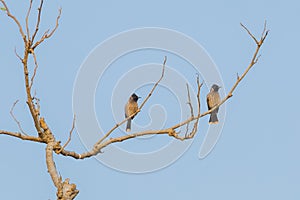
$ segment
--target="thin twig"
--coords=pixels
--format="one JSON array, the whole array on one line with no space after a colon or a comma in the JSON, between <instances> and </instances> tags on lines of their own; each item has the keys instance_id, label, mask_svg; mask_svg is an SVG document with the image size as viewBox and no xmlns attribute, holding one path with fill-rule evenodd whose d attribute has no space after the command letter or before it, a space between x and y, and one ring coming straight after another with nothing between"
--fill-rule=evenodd
<instances>
[{"instance_id":1,"label":"thin twig","mask_svg":"<svg viewBox=\"0 0 300 200\"><path fill-rule=\"evenodd\" d=\"M267 26L267 21L265 20L264 24L264 28L262 33L261 36L261 40L264 36L265 38L265 34L267 30L266 28Z\"/></svg>"},{"instance_id":2,"label":"thin twig","mask_svg":"<svg viewBox=\"0 0 300 200\"><path fill-rule=\"evenodd\" d=\"M72 125L72 127L69 133L69 136L67 141L63 146L57 153L59 154L62 150L64 150L67 145L68 145L71 140L72 134L75 128L76 115L74 114Z\"/></svg>"},{"instance_id":3,"label":"thin twig","mask_svg":"<svg viewBox=\"0 0 300 200\"><path fill-rule=\"evenodd\" d=\"M38 8L38 15L36 25L35 31L31 39L32 42L34 42L35 37L38 32L40 23L41 16L43 3L43 0L40 1L40 6Z\"/></svg>"},{"instance_id":4,"label":"thin twig","mask_svg":"<svg viewBox=\"0 0 300 200\"><path fill-rule=\"evenodd\" d=\"M23 30L21 25L19 21L18 21L16 17L11 14L4 0L0 0L4 7L7 15L12 19L14 20L14 21L17 25L19 29L19 31L22 37L25 44L27 43L26 37Z\"/></svg>"},{"instance_id":5,"label":"thin twig","mask_svg":"<svg viewBox=\"0 0 300 200\"><path fill-rule=\"evenodd\" d=\"M194 117L193 107L192 106L190 94L189 86L186 82L187 91L188 101L187 103L189 106L191 114L191 117Z\"/></svg>"},{"instance_id":6,"label":"thin twig","mask_svg":"<svg viewBox=\"0 0 300 200\"><path fill-rule=\"evenodd\" d=\"M35 64L33 75L32 75L29 88L31 89L34 81L34 77L35 78L38 67L38 64L36 55L33 49L31 52L33 56L34 60L34 64Z\"/></svg>"},{"instance_id":7,"label":"thin twig","mask_svg":"<svg viewBox=\"0 0 300 200\"><path fill-rule=\"evenodd\" d=\"M13 132L2 130L0 130L0 136L1 134L10 136L18 138L24 140L36 142L43 143L45 143L41 138L32 136L24 135L21 133L17 132Z\"/></svg>"},{"instance_id":8,"label":"thin twig","mask_svg":"<svg viewBox=\"0 0 300 200\"><path fill-rule=\"evenodd\" d=\"M190 123L187 123L186 125L185 138L188 137L189 133L189 127Z\"/></svg>"},{"instance_id":9,"label":"thin twig","mask_svg":"<svg viewBox=\"0 0 300 200\"><path fill-rule=\"evenodd\" d=\"M16 46L14 49L15 54L20 61L22 62L23 60L19 54L17 53Z\"/></svg>"},{"instance_id":10,"label":"thin twig","mask_svg":"<svg viewBox=\"0 0 300 200\"><path fill-rule=\"evenodd\" d=\"M201 107L200 92L201 88L203 84L203 81L201 84L199 80L199 74L197 77L197 88L198 86L197 91L197 101L198 111L198 115L200 115Z\"/></svg>"},{"instance_id":11,"label":"thin twig","mask_svg":"<svg viewBox=\"0 0 300 200\"><path fill-rule=\"evenodd\" d=\"M240 24L248 33L258 46L259 43L257 39L256 39L254 35L250 32L248 28L241 23Z\"/></svg>"},{"instance_id":12,"label":"thin twig","mask_svg":"<svg viewBox=\"0 0 300 200\"><path fill-rule=\"evenodd\" d=\"M187 103L190 109L191 117L194 117L193 107L191 101L190 92L188 83L186 83L187 91L188 101ZM187 137L189 132L189 127L190 123L187 123L186 126L185 137Z\"/></svg>"},{"instance_id":13,"label":"thin twig","mask_svg":"<svg viewBox=\"0 0 300 200\"><path fill-rule=\"evenodd\" d=\"M26 26L27 38L30 39L29 23L28 20L29 22L29 16L32 8L32 4L33 0L30 0L30 4L28 9L25 21L26 21L26 25L24 26Z\"/></svg>"},{"instance_id":14,"label":"thin twig","mask_svg":"<svg viewBox=\"0 0 300 200\"><path fill-rule=\"evenodd\" d=\"M18 127L22 134L26 135L27 137L27 135L22 128L21 124L14 115L13 112L14 109L16 105L19 101L20 100L16 100L10 110L10 114L18 126Z\"/></svg>"},{"instance_id":15,"label":"thin twig","mask_svg":"<svg viewBox=\"0 0 300 200\"><path fill-rule=\"evenodd\" d=\"M199 118L201 111L201 103L200 96L201 88L203 84L203 81L200 85L199 76L197 76L197 114L198 112L197 117L199 117L195 120L194 125L194 126L191 132L188 136L187 139L192 138L193 138L196 133L197 133L199 121L200 118Z\"/></svg>"},{"instance_id":16,"label":"thin twig","mask_svg":"<svg viewBox=\"0 0 300 200\"><path fill-rule=\"evenodd\" d=\"M161 77L159 79L155 84L151 90L148 95L144 100L140 106L139 109L140 111L151 96L158 85L164 76L166 62L167 60L167 56L165 56L163 64L162 69Z\"/></svg>"},{"instance_id":17,"label":"thin twig","mask_svg":"<svg viewBox=\"0 0 300 200\"><path fill-rule=\"evenodd\" d=\"M53 29L47 37L48 38L49 38L54 34L57 29L59 24L59 20L61 16L61 14L62 8L59 8L58 12L59 12L58 16L57 16L55 28Z\"/></svg>"},{"instance_id":18,"label":"thin twig","mask_svg":"<svg viewBox=\"0 0 300 200\"><path fill-rule=\"evenodd\" d=\"M40 39L40 40L35 43L32 47L33 50L39 45L46 39L51 37L57 29L59 25L59 20L61 16L61 9L62 11L61 7L58 11L58 15L56 19L56 24L54 28L50 33L51 34L48 34L50 30L45 31L45 32L41 38Z\"/></svg>"}]
</instances>

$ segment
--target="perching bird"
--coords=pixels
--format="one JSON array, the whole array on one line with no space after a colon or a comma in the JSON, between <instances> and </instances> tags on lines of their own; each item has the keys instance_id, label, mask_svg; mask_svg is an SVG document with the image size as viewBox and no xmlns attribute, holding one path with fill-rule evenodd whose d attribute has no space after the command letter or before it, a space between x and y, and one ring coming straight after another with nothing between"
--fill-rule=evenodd
<instances>
[{"instance_id":1,"label":"perching bird","mask_svg":"<svg viewBox=\"0 0 300 200\"><path fill-rule=\"evenodd\" d=\"M220 86L213 84L210 91L207 96L207 102L208 110L212 109L214 107L221 102L220 96L218 92ZM217 124L218 122L217 113L219 108L217 108L210 114L209 124Z\"/></svg>"},{"instance_id":2,"label":"perching bird","mask_svg":"<svg viewBox=\"0 0 300 200\"><path fill-rule=\"evenodd\" d=\"M125 118L129 117L130 116L135 113L138 109L138 105L137 102L140 97L138 97L134 92L129 99L125 106ZM135 115L133 116L127 120L127 124L126 129L127 132L131 131L131 121L135 116Z\"/></svg>"}]
</instances>

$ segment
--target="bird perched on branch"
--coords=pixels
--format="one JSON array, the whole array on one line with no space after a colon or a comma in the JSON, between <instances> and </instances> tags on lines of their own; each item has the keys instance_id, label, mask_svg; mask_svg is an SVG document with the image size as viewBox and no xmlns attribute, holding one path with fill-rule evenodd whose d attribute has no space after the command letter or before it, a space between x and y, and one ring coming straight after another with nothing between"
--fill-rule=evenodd
<instances>
[{"instance_id":1,"label":"bird perched on branch","mask_svg":"<svg viewBox=\"0 0 300 200\"><path fill-rule=\"evenodd\" d=\"M213 84L210 91L207 95L207 102L208 110L212 109L213 108L221 102L220 96L218 92L220 86ZM211 113L209 121L209 124L217 124L218 122L217 114L219 109L219 107L212 111Z\"/></svg>"},{"instance_id":2,"label":"bird perched on branch","mask_svg":"<svg viewBox=\"0 0 300 200\"><path fill-rule=\"evenodd\" d=\"M134 116L133 114L137 112L138 108L138 106L137 102L140 97L138 97L134 92L130 97L128 101L125 106L125 118L129 117L129 116L133 115L133 116L127 120L127 124L126 129L127 132L131 131L131 120L135 117L136 113Z\"/></svg>"}]
</instances>

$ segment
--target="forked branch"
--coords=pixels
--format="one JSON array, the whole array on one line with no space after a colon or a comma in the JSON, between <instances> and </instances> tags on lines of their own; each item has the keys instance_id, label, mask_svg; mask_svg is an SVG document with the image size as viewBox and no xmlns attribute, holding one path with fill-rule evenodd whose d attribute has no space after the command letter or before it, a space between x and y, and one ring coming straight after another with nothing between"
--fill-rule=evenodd
<instances>
[{"instance_id":1,"label":"forked branch","mask_svg":"<svg viewBox=\"0 0 300 200\"><path fill-rule=\"evenodd\" d=\"M50 38L55 32L57 29L59 25L59 20L61 16L61 12L62 10L61 7L58 11L58 15L57 15L55 27L50 31L50 29L46 30L43 35L32 47L33 50L39 45L46 39ZM36 28L36 32L38 32L39 28L39 23L40 17L39 15L37 24ZM39 14L40 16L40 11ZM34 40L34 37L33 38Z\"/></svg>"}]
</instances>

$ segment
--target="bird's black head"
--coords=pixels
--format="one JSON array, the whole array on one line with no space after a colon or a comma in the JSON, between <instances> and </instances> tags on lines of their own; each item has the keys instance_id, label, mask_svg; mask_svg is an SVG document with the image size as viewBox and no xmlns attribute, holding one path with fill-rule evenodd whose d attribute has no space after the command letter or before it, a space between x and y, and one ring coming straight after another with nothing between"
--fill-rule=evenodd
<instances>
[{"instance_id":1,"label":"bird's black head","mask_svg":"<svg viewBox=\"0 0 300 200\"><path fill-rule=\"evenodd\" d=\"M215 84L213 84L211 88L212 90L217 92L219 89L220 87L221 89L221 87Z\"/></svg>"},{"instance_id":2,"label":"bird's black head","mask_svg":"<svg viewBox=\"0 0 300 200\"><path fill-rule=\"evenodd\" d=\"M134 92L131 96L132 100L133 99L136 103L140 97L138 97Z\"/></svg>"}]
</instances>

